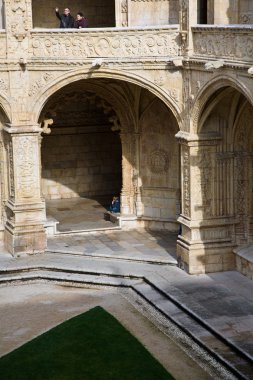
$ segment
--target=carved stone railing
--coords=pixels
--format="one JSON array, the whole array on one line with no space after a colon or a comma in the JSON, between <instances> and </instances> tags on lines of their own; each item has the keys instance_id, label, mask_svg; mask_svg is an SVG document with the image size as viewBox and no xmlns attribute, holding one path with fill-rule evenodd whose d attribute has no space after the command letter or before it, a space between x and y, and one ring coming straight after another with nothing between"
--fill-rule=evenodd
<instances>
[{"instance_id":1,"label":"carved stone railing","mask_svg":"<svg viewBox=\"0 0 253 380\"><path fill-rule=\"evenodd\" d=\"M244 26L240 25L236 26L217 26L197 26L192 28L193 38L193 46L194 50L193 53L195 57L206 58L220 58L227 61L240 62L253 62L253 26Z\"/></svg>"},{"instance_id":2,"label":"carved stone railing","mask_svg":"<svg viewBox=\"0 0 253 380\"><path fill-rule=\"evenodd\" d=\"M154 28L115 28L76 30L69 31L56 29L32 30L31 35L29 52L30 58L48 60L64 59L64 60L100 58L131 59L136 58L140 59L149 57L162 59L163 58L174 57L178 55L180 50L180 39L178 27Z\"/></svg>"}]
</instances>

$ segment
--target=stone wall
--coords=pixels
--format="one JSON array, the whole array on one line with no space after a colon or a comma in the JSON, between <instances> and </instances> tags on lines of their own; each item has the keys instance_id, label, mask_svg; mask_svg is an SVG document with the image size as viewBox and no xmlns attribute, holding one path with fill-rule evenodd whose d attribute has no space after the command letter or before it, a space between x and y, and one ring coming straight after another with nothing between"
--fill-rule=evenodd
<instances>
[{"instance_id":1,"label":"stone wall","mask_svg":"<svg viewBox=\"0 0 253 380\"><path fill-rule=\"evenodd\" d=\"M253 22L253 4L252 0L242 0L240 1L239 14L239 18L238 23L247 24L252 24Z\"/></svg>"},{"instance_id":2,"label":"stone wall","mask_svg":"<svg viewBox=\"0 0 253 380\"><path fill-rule=\"evenodd\" d=\"M164 0L152 1L148 2L131 0L129 2L128 23L129 26L150 26L155 25L178 24L179 22L179 0Z\"/></svg>"},{"instance_id":3,"label":"stone wall","mask_svg":"<svg viewBox=\"0 0 253 380\"><path fill-rule=\"evenodd\" d=\"M43 194L46 199L61 199L82 196L87 197L119 194L121 189L121 145L119 135L111 132L97 133L85 133L67 134L62 130L59 134L44 136L42 146L42 188Z\"/></svg>"},{"instance_id":4,"label":"stone wall","mask_svg":"<svg viewBox=\"0 0 253 380\"><path fill-rule=\"evenodd\" d=\"M156 100L145 112L140 122L141 126L141 151L140 155L141 169L142 193L142 201L144 205L144 217L156 219L161 219L167 221L176 221L176 216L178 212L177 207L177 199L179 192L178 163L179 155L178 145L175 139L176 127L172 116L169 110L160 101Z\"/></svg>"},{"instance_id":5,"label":"stone wall","mask_svg":"<svg viewBox=\"0 0 253 380\"><path fill-rule=\"evenodd\" d=\"M115 26L115 9L114 0L87 0L84 2L81 0L76 0L73 5L72 2L68 2L61 0L33 0L33 26L43 28L59 28L59 20L55 16L55 9L57 6L60 10L60 13L63 13L64 7L69 6L71 10L71 14L75 17L77 12L81 12L85 14L85 17L87 17L89 22L89 27L111 27Z\"/></svg>"}]
</instances>

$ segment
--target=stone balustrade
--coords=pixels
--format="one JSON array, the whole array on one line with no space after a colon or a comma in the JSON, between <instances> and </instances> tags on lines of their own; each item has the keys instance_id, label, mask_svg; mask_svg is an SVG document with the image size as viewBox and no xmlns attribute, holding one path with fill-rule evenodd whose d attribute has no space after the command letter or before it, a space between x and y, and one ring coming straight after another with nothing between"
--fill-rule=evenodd
<instances>
[{"instance_id":1,"label":"stone balustrade","mask_svg":"<svg viewBox=\"0 0 253 380\"><path fill-rule=\"evenodd\" d=\"M178 56L179 52L180 40L179 32L177 27L172 27L168 28L146 28L140 29L112 28L81 30L65 30L53 29L33 30L31 34L29 54L31 58L44 59L66 59L103 58L130 59L135 58L139 60L142 58L165 58Z\"/></svg>"},{"instance_id":2,"label":"stone balustrade","mask_svg":"<svg viewBox=\"0 0 253 380\"><path fill-rule=\"evenodd\" d=\"M193 38L193 53L195 57L205 58L223 59L227 61L251 63L253 62L253 26L248 25L244 26L240 25L236 26L219 26L215 25L201 26L200 25L192 28Z\"/></svg>"}]
</instances>

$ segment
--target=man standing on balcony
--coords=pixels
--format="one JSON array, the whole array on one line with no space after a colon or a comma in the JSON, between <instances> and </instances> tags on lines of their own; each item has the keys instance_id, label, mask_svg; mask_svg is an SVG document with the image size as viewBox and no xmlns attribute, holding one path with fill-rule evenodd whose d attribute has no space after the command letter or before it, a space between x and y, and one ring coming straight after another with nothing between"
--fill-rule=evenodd
<instances>
[{"instance_id":1,"label":"man standing on balcony","mask_svg":"<svg viewBox=\"0 0 253 380\"><path fill-rule=\"evenodd\" d=\"M70 9L69 8L65 8L64 11L64 13L60 15L59 13L59 9L58 6L55 10L56 17L60 20L60 28L73 28L74 26L74 17L72 17L70 13Z\"/></svg>"}]
</instances>

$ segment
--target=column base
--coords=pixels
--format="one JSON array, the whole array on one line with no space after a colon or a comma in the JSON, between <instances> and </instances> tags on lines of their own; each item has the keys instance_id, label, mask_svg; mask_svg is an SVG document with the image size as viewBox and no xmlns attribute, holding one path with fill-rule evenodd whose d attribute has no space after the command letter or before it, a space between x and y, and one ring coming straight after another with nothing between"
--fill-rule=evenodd
<instances>
[{"instance_id":1,"label":"column base","mask_svg":"<svg viewBox=\"0 0 253 380\"><path fill-rule=\"evenodd\" d=\"M212 243L214 244L206 243L195 243L189 244L182 239L182 236L179 236L177 243L177 256L179 267L185 271L190 274L201 274L215 272L229 271L235 269L235 255L233 252L234 245L227 243Z\"/></svg>"},{"instance_id":2,"label":"column base","mask_svg":"<svg viewBox=\"0 0 253 380\"><path fill-rule=\"evenodd\" d=\"M7 224L5 228L4 240L6 249L15 257L23 255L29 255L41 253L44 253L47 245L47 241L45 229L42 225L30 225L19 227L12 228L14 227Z\"/></svg>"}]
</instances>

